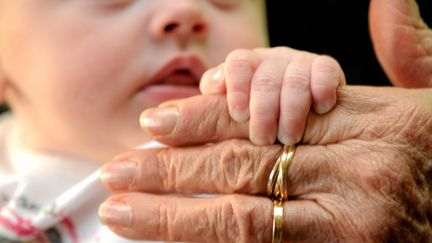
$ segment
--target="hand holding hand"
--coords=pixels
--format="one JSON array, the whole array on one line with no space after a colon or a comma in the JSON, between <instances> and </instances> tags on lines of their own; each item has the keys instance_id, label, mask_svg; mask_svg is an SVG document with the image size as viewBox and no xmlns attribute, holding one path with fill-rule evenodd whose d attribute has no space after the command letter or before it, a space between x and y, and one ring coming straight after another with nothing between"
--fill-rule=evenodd
<instances>
[{"instance_id":1,"label":"hand holding hand","mask_svg":"<svg viewBox=\"0 0 432 243\"><path fill-rule=\"evenodd\" d=\"M344 87L340 89L338 106L328 114L319 116L311 113L309 117L303 145L299 146L288 172L288 180L290 200L284 203L284 240L315 242L332 241L357 242L389 241L428 242L432 240L431 218L432 178L432 137L432 107L431 90L404 90L388 88ZM255 146L243 139L248 137L248 123L237 123L232 120L224 97L212 96L200 96L163 105L148 114L162 125L169 123L174 125L168 134L151 134L161 142L182 147L131 151L119 156L103 168L103 181L107 188L116 193L103 204L100 210L101 220L117 233L128 238L175 241L224 242L269 242L271 238L273 207L271 200L265 194L269 173L281 149L281 145ZM180 195L201 193L227 194L214 198L195 198ZM178 113L169 121L164 118L164 108Z\"/></svg>"},{"instance_id":2,"label":"hand holding hand","mask_svg":"<svg viewBox=\"0 0 432 243\"><path fill-rule=\"evenodd\" d=\"M261 48L252 50L238 49L228 55L224 63L215 68L208 70L203 76L200 83L200 88L203 94L220 94L227 93L228 107L231 117L238 122L249 121L250 140L257 145L270 145L274 143L276 138L283 144L291 145L299 142L302 138L308 114L312 106L318 114L323 114L331 110L337 101L336 90L339 86L345 84L345 76L338 62L330 57L297 50L286 47L277 47L273 48Z\"/></svg>"}]
</instances>

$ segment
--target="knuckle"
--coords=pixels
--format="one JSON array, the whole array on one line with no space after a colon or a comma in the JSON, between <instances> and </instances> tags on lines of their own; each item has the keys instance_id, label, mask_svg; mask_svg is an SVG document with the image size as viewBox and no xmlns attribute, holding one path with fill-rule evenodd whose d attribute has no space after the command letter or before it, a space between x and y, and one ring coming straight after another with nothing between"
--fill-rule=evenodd
<instances>
[{"instance_id":1,"label":"knuckle","mask_svg":"<svg viewBox=\"0 0 432 243\"><path fill-rule=\"evenodd\" d=\"M160 178L164 178L163 180L161 179L161 183L163 190L168 191L174 190L177 186L177 180L176 182L177 175L177 171L176 160L178 161L179 160L172 155L177 153L171 153L171 149L162 149L157 155L158 162L157 164L157 168L158 174Z\"/></svg>"},{"instance_id":2,"label":"knuckle","mask_svg":"<svg viewBox=\"0 0 432 243\"><path fill-rule=\"evenodd\" d=\"M227 241L230 242L261 242L257 239L261 238L255 234L262 231L256 231L258 227L256 222L254 222L257 215L261 215L257 213L257 208L253 206L248 206L247 198L243 196L237 195L230 195L225 197L219 208L218 213L219 214L217 218L221 220L218 223L219 229L216 231L220 232L217 238L218 238L219 242Z\"/></svg>"},{"instance_id":3,"label":"knuckle","mask_svg":"<svg viewBox=\"0 0 432 243\"><path fill-rule=\"evenodd\" d=\"M162 203L159 205L158 211L155 213L158 215L155 215L158 223L159 225L158 230L158 234L161 235L165 235L168 240L173 239L174 237L171 232L169 223L173 221L171 220L170 219L170 213L168 208L166 204Z\"/></svg>"},{"instance_id":4,"label":"knuckle","mask_svg":"<svg viewBox=\"0 0 432 243\"><path fill-rule=\"evenodd\" d=\"M217 151L221 151L219 159L219 173L216 173L222 178L219 178L221 191L227 191L227 188L234 193L246 191L251 194L256 194L264 192L268 173L268 165L273 165L280 151L280 146L267 146L262 149L257 149L249 142L237 139L227 141L223 142L218 145Z\"/></svg>"},{"instance_id":5,"label":"knuckle","mask_svg":"<svg viewBox=\"0 0 432 243\"><path fill-rule=\"evenodd\" d=\"M233 201L236 196L228 196L220 205L217 211L217 219L219 219L217 225L218 229L216 229L218 242L222 242L226 241L231 242L240 242L240 237L239 233L240 231L239 220L242 220L236 214L236 210L234 207Z\"/></svg>"},{"instance_id":6,"label":"knuckle","mask_svg":"<svg viewBox=\"0 0 432 243\"><path fill-rule=\"evenodd\" d=\"M231 140L223 145L223 148L221 153L219 166L220 174L223 178L224 183L220 186L224 187L225 192L227 187L233 192L237 192L244 191L251 188L251 183L255 174L256 169L253 162L247 146L240 146L245 143L240 140Z\"/></svg>"},{"instance_id":7,"label":"knuckle","mask_svg":"<svg viewBox=\"0 0 432 243\"><path fill-rule=\"evenodd\" d=\"M279 92L280 87L276 79L272 73L268 72L263 72L258 75L254 77L252 81L251 90L255 92L263 92L268 93Z\"/></svg>"},{"instance_id":8,"label":"knuckle","mask_svg":"<svg viewBox=\"0 0 432 243\"><path fill-rule=\"evenodd\" d=\"M226 78L225 82L227 82L227 85L235 87L241 86L245 86L246 84L245 82L249 80L249 78L247 79L244 78L253 75L252 66L253 65L250 60L242 59L234 59L226 63L225 68L226 72ZM238 80L239 75L241 78L242 76L241 80ZM242 88L247 88L245 87L239 87ZM233 85L228 85L231 84Z\"/></svg>"},{"instance_id":9,"label":"knuckle","mask_svg":"<svg viewBox=\"0 0 432 243\"><path fill-rule=\"evenodd\" d=\"M286 73L284 77L284 86L289 89L292 89L298 91L308 91L310 90L309 85L310 81L310 77L309 74L299 69L293 68Z\"/></svg>"},{"instance_id":10,"label":"knuckle","mask_svg":"<svg viewBox=\"0 0 432 243\"><path fill-rule=\"evenodd\" d=\"M327 56L320 56L315 58L312 64L312 73L313 79L312 86L328 86L330 85L336 87L339 82L341 78L344 74L338 63L332 58Z\"/></svg>"},{"instance_id":11,"label":"knuckle","mask_svg":"<svg viewBox=\"0 0 432 243\"><path fill-rule=\"evenodd\" d=\"M337 74L339 71L340 70L338 62L336 60L329 56L322 55L315 58L312 64L312 66L314 70L315 71L333 74Z\"/></svg>"},{"instance_id":12,"label":"knuckle","mask_svg":"<svg viewBox=\"0 0 432 243\"><path fill-rule=\"evenodd\" d=\"M233 59L226 63L226 69L228 73L234 73L236 72L245 70L245 69L250 67L250 64L248 60L244 59Z\"/></svg>"},{"instance_id":13,"label":"knuckle","mask_svg":"<svg viewBox=\"0 0 432 243\"><path fill-rule=\"evenodd\" d=\"M228 71L235 71L239 68L251 67L251 61L253 57L254 53L252 51L244 49L239 49L232 51L227 57L225 63L225 65Z\"/></svg>"}]
</instances>

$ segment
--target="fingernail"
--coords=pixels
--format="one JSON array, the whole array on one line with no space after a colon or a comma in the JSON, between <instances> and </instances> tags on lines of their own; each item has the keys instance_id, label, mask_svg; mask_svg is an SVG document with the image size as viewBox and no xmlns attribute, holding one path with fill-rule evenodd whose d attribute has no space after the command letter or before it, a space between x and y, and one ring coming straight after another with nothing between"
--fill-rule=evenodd
<instances>
[{"instance_id":1,"label":"fingernail","mask_svg":"<svg viewBox=\"0 0 432 243\"><path fill-rule=\"evenodd\" d=\"M140 124L142 128L146 130L150 133L154 135L167 135L171 133L174 129L177 123L178 119L180 115L179 111L177 107L165 107L161 108L157 108L149 109L143 112L140 117Z\"/></svg>"},{"instance_id":2,"label":"fingernail","mask_svg":"<svg viewBox=\"0 0 432 243\"><path fill-rule=\"evenodd\" d=\"M124 162L116 162L106 165L102 170L100 178L102 182L106 185L112 190L122 190L129 189L135 180L135 176L137 172L137 164L134 162L126 161Z\"/></svg>"},{"instance_id":3,"label":"fingernail","mask_svg":"<svg viewBox=\"0 0 432 243\"><path fill-rule=\"evenodd\" d=\"M225 85L223 77L223 64L221 64L215 69L211 77L211 83L208 85L210 85L212 90L210 93L215 94L225 93Z\"/></svg>"},{"instance_id":4,"label":"fingernail","mask_svg":"<svg viewBox=\"0 0 432 243\"><path fill-rule=\"evenodd\" d=\"M223 74L223 65L221 65L223 64L219 65L214 73L213 72L212 79L215 81L220 82L218 81L222 80Z\"/></svg>"},{"instance_id":5,"label":"fingernail","mask_svg":"<svg viewBox=\"0 0 432 243\"><path fill-rule=\"evenodd\" d=\"M282 132L279 132L278 137L279 142L280 142L285 145L294 145L301 141L302 136L300 135L287 134Z\"/></svg>"},{"instance_id":6,"label":"fingernail","mask_svg":"<svg viewBox=\"0 0 432 243\"><path fill-rule=\"evenodd\" d=\"M125 228L130 226L131 224L131 217L132 219L130 206L124 203L120 202L109 201L102 204L99 209L99 214L100 220L103 224L115 227L120 227Z\"/></svg>"},{"instance_id":7,"label":"fingernail","mask_svg":"<svg viewBox=\"0 0 432 243\"><path fill-rule=\"evenodd\" d=\"M320 102L322 103L318 103L315 110L318 114L324 114L330 111L334 106L334 104L330 102Z\"/></svg>"},{"instance_id":8,"label":"fingernail","mask_svg":"<svg viewBox=\"0 0 432 243\"><path fill-rule=\"evenodd\" d=\"M249 110L246 108L237 107L233 107L232 111L230 113L231 117L237 122L242 123L240 122L245 122L249 120Z\"/></svg>"},{"instance_id":9,"label":"fingernail","mask_svg":"<svg viewBox=\"0 0 432 243\"><path fill-rule=\"evenodd\" d=\"M255 136L251 136L251 140L255 145L260 146L270 145L274 144L275 140L275 137L271 135L267 136L259 136L253 135Z\"/></svg>"}]
</instances>

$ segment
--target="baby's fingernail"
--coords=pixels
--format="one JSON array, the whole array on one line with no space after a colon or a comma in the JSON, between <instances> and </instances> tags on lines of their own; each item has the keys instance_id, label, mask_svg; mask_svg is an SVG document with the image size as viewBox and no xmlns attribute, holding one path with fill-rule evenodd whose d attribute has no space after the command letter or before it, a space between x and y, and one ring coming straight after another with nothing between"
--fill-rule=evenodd
<instances>
[{"instance_id":1,"label":"baby's fingernail","mask_svg":"<svg viewBox=\"0 0 432 243\"><path fill-rule=\"evenodd\" d=\"M279 142L285 145L294 145L301 141L302 136L298 135L291 134L287 134L282 132L279 132L278 138Z\"/></svg>"},{"instance_id":2,"label":"baby's fingernail","mask_svg":"<svg viewBox=\"0 0 432 243\"><path fill-rule=\"evenodd\" d=\"M130 226L132 217L131 214L131 209L129 205L125 203L119 202L109 201L102 204L99 209L99 215L100 219L103 224L115 227L120 227L125 228Z\"/></svg>"},{"instance_id":3,"label":"baby's fingernail","mask_svg":"<svg viewBox=\"0 0 432 243\"><path fill-rule=\"evenodd\" d=\"M275 137L271 135L267 136L262 136L252 135L251 138L252 143L259 146L271 145L275 143Z\"/></svg>"},{"instance_id":4,"label":"baby's fingernail","mask_svg":"<svg viewBox=\"0 0 432 243\"><path fill-rule=\"evenodd\" d=\"M126 161L124 162L114 162L106 165L102 170L100 178L103 184L104 184L114 191L123 190L129 189L135 180L135 176L137 172L137 164L134 162Z\"/></svg>"},{"instance_id":5,"label":"baby's fingernail","mask_svg":"<svg viewBox=\"0 0 432 243\"><path fill-rule=\"evenodd\" d=\"M334 107L334 103L330 102L320 102L320 104L319 102L315 108L315 111L319 114L324 114L328 112Z\"/></svg>"},{"instance_id":6,"label":"baby's fingernail","mask_svg":"<svg viewBox=\"0 0 432 243\"><path fill-rule=\"evenodd\" d=\"M167 135L171 133L174 129L179 119L180 113L177 107L164 107L162 108L157 108L149 109L143 112L140 117L140 123L141 127L150 133L157 136Z\"/></svg>"},{"instance_id":7,"label":"baby's fingernail","mask_svg":"<svg viewBox=\"0 0 432 243\"><path fill-rule=\"evenodd\" d=\"M233 107L233 108L230 112L230 114L233 119L234 120L238 122L246 122L249 118L249 112L247 108Z\"/></svg>"},{"instance_id":8,"label":"baby's fingernail","mask_svg":"<svg viewBox=\"0 0 432 243\"><path fill-rule=\"evenodd\" d=\"M222 64L218 66L213 74L211 78L215 81L221 82L220 81L222 80L223 76L223 66Z\"/></svg>"},{"instance_id":9,"label":"baby's fingernail","mask_svg":"<svg viewBox=\"0 0 432 243\"><path fill-rule=\"evenodd\" d=\"M213 71L213 75L212 73L210 84L209 84L211 87L211 92L209 93L217 94L221 93L225 93L225 85L223 75L223 64L221 64L214 70Z\"/></svg>"}]
</instances>

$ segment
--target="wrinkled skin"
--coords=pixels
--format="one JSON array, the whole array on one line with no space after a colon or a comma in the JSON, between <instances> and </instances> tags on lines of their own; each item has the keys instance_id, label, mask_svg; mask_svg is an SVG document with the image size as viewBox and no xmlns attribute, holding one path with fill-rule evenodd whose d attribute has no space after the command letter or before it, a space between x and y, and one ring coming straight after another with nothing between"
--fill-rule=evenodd
<instances>
[{"instance_id":1,"label":"wrinkled skin","mask_svg":"<svg viewBox=\"0 0 432 243\"><path fill-rule=\"evenodd\" d=\"M432 207L431 203L432 159L432 138L424 135L432 133L432 101L429 89L419 90L407 90L392 88L348 87L340 89L338 107L325 116L310 115L303 143L298 148L288 174L290 200L284 203L285 213L285 240L316 242L328 241L375 242L389 241L412 242L430 242L432 238ZM106 203L124 203L130 211L122 227L117 227L111 222L105 222L117 233L128 238L177 241L224 242L271 242L272 202L264 196L266 183L270 170L281 149L279 145L256 147L246 140L248 133L246 123L239 124L230 119L224 97L217 96L209 97L201 96L168 103L169 107L177 107L179 114L178 122L171 134L163 136L152 135L161 142L182 147L131 151L119 156L105 166L103 181L113 192L130 191L112 196ZM169 193L216 193L231 194L211 199L206 198L172 197ZM129 174L130 182L121 177L120 169L126 162L135 174ZM200 145L209 142L213 145ZM191 131L190 127L199 127Z\"/></svg>"},{"instance_id":2,"label":"wrinkled skin","mask_svg":"<svg viewBox=\"0 0 432 243\"><path fill-rule=\"evenodd\" d=\"M305 136L297 151L288 173L290 200L284 203L284 237L286 241L321 242L432 242L432 136L432 89L409 90L395 88L349 87L340 88L337 107L322 117L313 113L309 115ZM115 194L103 204L100 211L102 221L118 234L135 239L153 239L173 241L230 242L271 242L272 202L264 195L268 175L281 150L280 145L257 147L248 142L248 125L237 123L230 119L225 99L219 96L201 97L167 103L160 110L170 107L178 110L178 121L171 134L163 136L153 133L152 136L160 141L176 147L129 152L118 156L103 168L102 181ZM372 0L370 10L371 36L380 62L393 84L404 87L427 87L432 85L432 33L421 20L414 0ZM215 198L172 197L170 193L217 193L228 194ZM106 210L108 205L122 205L123 217L116 218Z\"/></svg>"}]
</instances>

